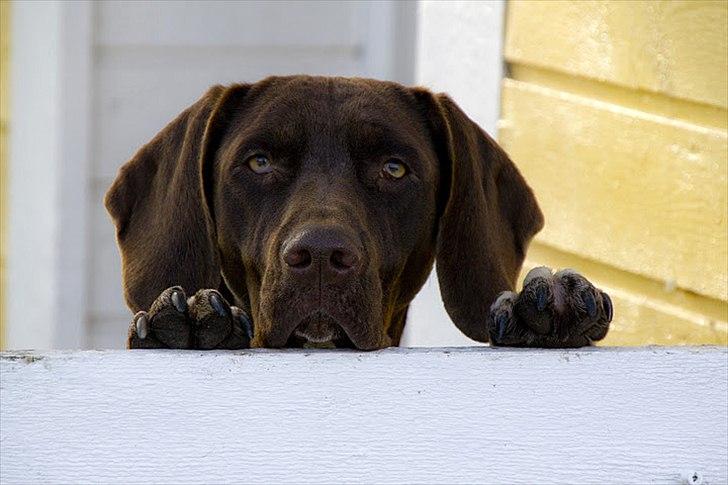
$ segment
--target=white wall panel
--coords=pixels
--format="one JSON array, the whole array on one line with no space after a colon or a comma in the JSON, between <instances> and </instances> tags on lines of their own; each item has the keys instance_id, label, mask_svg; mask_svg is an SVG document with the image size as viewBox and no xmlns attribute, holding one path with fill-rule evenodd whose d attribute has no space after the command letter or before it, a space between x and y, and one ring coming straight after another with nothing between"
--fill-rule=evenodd
<instances>
[{"instance_id":1,"label":"white wall panel","mask_svg":"<svg viewBox=\"0 0 728 485\"><path fill-rule=\"evenodd\" d=\"M96 168L95 179L109 180L116 176L117 169L169 122L196 100L212 85L239 82L253 82L269 75L300 73L336 75L356 75L362 67L355 48L331 47L325 48L290 48L268 47L247 48L233 47L193 47L184 49L159 47L141 48L98 48L94 83L96 119L98 123L94 154Z\"/></svg>"},{"instance_id":2,"label":"white wall panel","mask_svg":"<svg viewBox=\"0 0 728 485\"><path fill-rule=\"evenodd\" d=\"M133 45L219 46L232 45L263 46L325 46L338 45L354 47L359 46L362 39L357 36L362 30L358 27L361 2L321 1L211 1L189 2L154 1L115 1L99 3L97 44L104 46Z\"/></svg>"}]
</instances>

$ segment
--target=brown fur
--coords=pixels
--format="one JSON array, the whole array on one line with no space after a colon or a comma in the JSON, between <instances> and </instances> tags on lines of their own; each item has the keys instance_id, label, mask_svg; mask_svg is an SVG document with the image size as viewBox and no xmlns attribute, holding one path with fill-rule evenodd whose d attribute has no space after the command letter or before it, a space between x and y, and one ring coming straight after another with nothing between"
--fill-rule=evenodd
<instances>
[{"instance_id":1,"label":"brown fur","mask_svg":"<svg viewBox=\"0 0 728 485\"><path fill-rule=\"evenodd\" d=\"M499 293L513 289L530 240L544 222L532 191L504 151L445 95L435 95L422 88L407 88L394 83L360 79L295 76L269 78L257 83L214 87L146 144L122 169L106 197L106 205L116 225L122 260L125 297L133 312L148 310L166 288L178 285L188 296L204 289L216 289L253 318L255 331L252 346L285 347L294 329L310 315L325 315L341 326L353 345L364 350L399 344L408 306L425 281L436 259L444 306L464 334L483 343L489 340L488 314ZM280 254L284 242L311 225L334 227L356 242L366 262L355 278L346 281L304 286L289 276ZM263 176L253 173L245 163L251 152L264 151L274 163L275 173ZM381 164L394 155L405 161L411 172L399 181L381 177Z\"/></svg>"}]
</instances>

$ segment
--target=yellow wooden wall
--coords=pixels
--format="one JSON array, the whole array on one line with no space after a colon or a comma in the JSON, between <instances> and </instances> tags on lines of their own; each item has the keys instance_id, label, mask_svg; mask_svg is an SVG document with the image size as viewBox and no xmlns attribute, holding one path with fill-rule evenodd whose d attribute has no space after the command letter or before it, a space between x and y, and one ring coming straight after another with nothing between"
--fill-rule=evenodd
<instances>
[{"instance_id":1,"label":"yellow wooden wall","mask_svg":"<svg viewBox=\"0 0 728 485\"><path fill-rule=\"evenodd\" d=\"M7 253L7 229L6 225L8 215L7 200L7 189L8 183L7 174L9 107L9 92L10 16L10 0L0 0L0 350L4 349L5 293L5 273Z\"/></svg>"},{"instance_id":2,"label":"yellow wooden wall","mask_svg":"<svg viewBox=\"0 0 728 485\"><path fill-rule=\"evenodd\" d=\"M530 249L525 270L535 265L578 268L613 296L616 317L605 345L728 343L728 111L728 1L583 1L512 1L508 2L505 49L508 73L503 85L500 139L536 192L547 222Z\"/></svg>"}]
</instances>

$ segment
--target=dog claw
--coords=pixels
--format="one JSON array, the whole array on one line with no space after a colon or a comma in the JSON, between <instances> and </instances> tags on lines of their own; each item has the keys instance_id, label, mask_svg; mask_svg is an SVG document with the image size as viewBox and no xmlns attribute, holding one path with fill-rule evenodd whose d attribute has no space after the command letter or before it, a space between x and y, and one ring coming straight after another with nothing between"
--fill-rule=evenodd
<instances>
[{"instance_id":1,"label":"dog claw","mask_svg":"<svg viewBox=\"0 0 728 485\"><path fill-rule=\"evenodd\" d=\"M173 291L171 296L171 300L174 306L179 313L184 313L186 309L186 303L184 299L178 291Z\"/></svg>"},{"instance_id":2,"label":"dog claw","mask_svg":"<svg viewBox=\"0 0 728 485\"><path fill-rule=\"evenodd\" d=\"M537 299L536 304L537 309L539 312L543 311L546 307L548 300L547 288L544 286L539 286L536 290L536 295Z\"/></svg>"},{"instance_id":3,"label":"dog claw","mask_svg":"<svg viewBox=\"0 0 728 485\"><path fill-rule=\"evenodd\" d=\"M210 297L210 303L219 316L226 316L227 312L218 295L212 294Z\"/></svg>"},{"instance_id":4,"label":"dog claw","mask_svg":"<svg viewBox=\"0 0 728 485\"><path fill-rule=\"evenodd\" d=\"M498 330L498 341L502 340L504 336L508 321L508 315L505 313L501 313L496 319L496 323Z\"/></svg>"},{"instance_id":5,"label":"dog claw","mask_svg":"<svg viewBox=\"0 0 728 485\"><path fill-rule=\"evenodd\" d=\"M611 299L607 293L601 292L604 309L606 313L607 322L611 322L613 315L613 307Z\"/></svg>"},{"instance_id":6,"label":"dog claw","mask_svg":"<svg viewBox=\"0 0 728 485\"><path fill-rule=\"evenodd\" d=\"M597 309L596 302L593 295L588 291L584 291L582 294L582 301L584 302L588 315L593 319L597 314Z\"/></svg>"},{"instance_id":7,"label":"dog claw","mask_svg":"<svg viewBox=\"0 0 728 485\"><path fill-rule=\"evenodd\" d=\"M145 339L148 333L148 320L146 315L141 315L136 321L135 323L137 336L141 339Z\"/></svg>"},{"instance_id":8,"label":"dog claw","mask_svg":"<svg viewBox=\"0 0 728 485\"><path fill-rule=\"evenodd\" d=\"M241 311L237 317L240 322L242 327L245 331L249 339L253 339L253 334L252 323L250 317L246 313Z\"/></svg>"}]
</instances>

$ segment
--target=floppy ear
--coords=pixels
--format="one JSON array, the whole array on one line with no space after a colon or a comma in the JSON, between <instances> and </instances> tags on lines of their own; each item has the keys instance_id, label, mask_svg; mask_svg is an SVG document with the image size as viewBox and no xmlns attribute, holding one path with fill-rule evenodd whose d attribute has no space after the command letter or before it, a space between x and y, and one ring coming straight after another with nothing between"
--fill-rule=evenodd
<instances>
[{"instance_id":1,"label":"floppy ear","mask_svg":"<svg viewBox=\"0 0 728 485\"><path fill-rule=\"evenodd\" d=\"M182 286L189 295L202 288L218 288L221 281L218 252L215 242L214 223L207 199L206 189L216 150L226 125L224 107L245 93L246 86L238 85L229 88L214 86L198 101L182 113L142 148L121 169L105 197L105 204L115 224L122 258L122 273L125 298L132 311L146 310L163 290L174 285Z\"/></svg>"},{"instance_id":2,"label":"floppy ear","mask_svg":"<svg viewBox=\"0 0 728 485\"><path fill-rule=\"evenodd\" d=\"M424 90L417 90L415 94L421 99L425 97L441 170L441 178L445 184L436 249L436 265L441 294L448 313L459 329L470 338L483 342L489 341L486 323L491 305L501 291L513 290L530 240L543 226L543 217L532 191L506 153L446 95L434 95Z\"/></svg>"}]
</instances>

